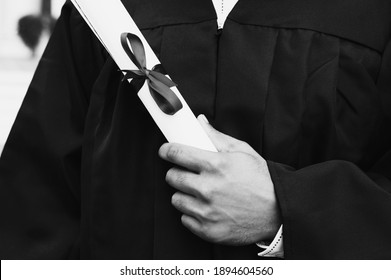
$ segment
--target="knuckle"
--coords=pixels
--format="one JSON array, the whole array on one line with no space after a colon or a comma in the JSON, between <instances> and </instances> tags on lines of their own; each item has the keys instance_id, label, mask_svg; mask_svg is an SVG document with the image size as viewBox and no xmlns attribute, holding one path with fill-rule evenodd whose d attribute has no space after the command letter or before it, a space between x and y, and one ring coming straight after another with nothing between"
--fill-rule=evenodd
<instances>
[{"instance_id":1,"label":"knuckle","mask_svg":"<svg viewBox=\"0 0 391 280\"><path fill-rule=\"evenodd\" d=\"M200 208L198 211L198 214L200 218L202 218L203 221L207 221L209 219L210 213L209 208L207 207L202 207L204 208Z\"/></svg>"},{"instance_id":2,"label":"knuckle","mask_svg":"<svg viewBox=\"0 0 391 280\"><path fill-rule=\"evenodd\" d=\"M215 243L220 243L221 239L221 235L216 229L214 225L206 224L208 225L204 225L202 229L204 237L204 238L210 242Z\"/></svg>"},{"instance_id":3,"label":"knuckle","mask_svg":"<svg viewBox=\"0 0 391 280\"><path fill-rule=\"evenodd\" d=\"M250 147L248 143L244 141L238 140L236 144L237 149L240 150L248 150Z\"/></svg>"},{"instance_id":4,"label":"knuckle","mask_svg":"<svg viewBox=\"0 0 391 280\"><path fill-rule=\"evenodd\" d=\"M209 162L209 166L211 170L220 170L224 169L225 165L225 161L222 155L220 153L220 155L213 157Z\"/></svg>"},{"instance_id":5,"label":"knuckle","mask_svg":"<svg viewBox=\"0 0 391 280\"><path fill-rule=\"evenodd\" d=\"M182 171L174 167L169 170L168 171L166 175L166 181L169 185L174 186L181 186L187 183L187 178L186 174Z\"/></svg>"},{"instance_id":6,"label":"knuckle","mask_svg":"<svg viewBox=\"0 0 391 280\"><path fill-rule=\"evenodd\" d=\"M187 177L184 172L178 172L176 177L175 180L176 184L181 185L185 185L187 181Z\"/></svg>"},{"instance_id":7,"label":"knuckle","mask_svg":"<svg viewBox=\"0 0 391 280\"><path fill-rule=\"evenodd\" d=\"M227 149L226 147L227 151L231 152L229 151L236 151L238 148L238 141L229 141L231 142L227 143Z\"/></svg>"},{"instance_id":8,"label":"knuckle","mask_svg":"<svg viewBox=\"0 0 391 280\"><path fill-rule=\"evenodd\" d=\"M204 186L205 184L202 182L201 182L197 184L196 187L193 188L193 193L195 197L203 199L204 198L205 198L203 194Z\"/></svg>"},{"instance_id":9,"label":"knuckle","mask_svg":"<svg viewBox=\"0 0 391 280\"><path fill-rule=\"evenodd\" d=\"M170 145L167 150L167 154L166 152L167 158L168 160L173 161L179 157L182 153L182 152L178 147L171 145Z\"/></svg>"},{"instance_id":10,"label":"knuckle","mask_svg":"<svg viewBox=\"0 0 391 280\"><path fill-rule=\"evenodd\" d=\"M206 222L210 225L212 223L216 222L216 213L212 207L204 207L206 208L202 210L202 213L204 221L208 221Z\"/></svg>"},{"instance_id":11,"label":"knuckle","mask_svg":"<svg viewBox=\"0 0 391 280\"><path fill-rule=\"evenodd\" d=\"M214 191L211 187L203 185L204 186L199 186L198 189L201 197L205 199L206 201L210 201L213 200L214 195Z\"/></svg>"}]
</instances>

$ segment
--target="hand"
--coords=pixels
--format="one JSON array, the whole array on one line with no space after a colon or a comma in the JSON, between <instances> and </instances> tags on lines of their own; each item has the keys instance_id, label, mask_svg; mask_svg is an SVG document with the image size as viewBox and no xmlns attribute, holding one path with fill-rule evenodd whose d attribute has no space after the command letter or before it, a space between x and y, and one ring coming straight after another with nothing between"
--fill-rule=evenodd
<instances>
[{"instance_id":1,"label":"hand","mask_svg":"<svg viewBox=\"0 0 391 280\"><path fill-rule=\"evenodd\" d=\"M245 245L264 240L272 239L278 230L280 225L278 208L273 184L268 169L266 161L246 143L219 132L208 123L202 114L198 119L219 152L211 152L184 145L172 143L165 143L159 150L160 157L179 166L169 169L166 178L167 183L179 191L172 196L172 203L174 207L183 213L182 218L182 224L199 237L211 242L229 245Z\"/></svg>"}]
</instances>

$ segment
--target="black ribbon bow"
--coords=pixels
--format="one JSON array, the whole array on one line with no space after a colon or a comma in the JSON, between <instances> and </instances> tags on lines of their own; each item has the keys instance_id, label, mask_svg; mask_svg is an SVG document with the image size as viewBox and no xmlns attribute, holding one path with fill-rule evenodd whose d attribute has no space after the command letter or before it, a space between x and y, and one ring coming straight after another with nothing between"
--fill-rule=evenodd
<instances>
[{"instance_id":1,"label":"black ribbon bow","mask_svg":"<svg viewBox=\"0 0 391 280\"><path fill-rule=\"evenodd\" d=\"M153 98L161 110L166 114L173 115L180 110L183 106L181 102L174 92L169 88L176 86L174 82L165 76L165 72L161 64L156 65L150 71L146 67L146 59L144 47L139 37L131 33L125 33L127 32L121 34L121 43L123 48L133 63L137 66L138 70L120 70L126 73L123 79L132 79L132 83L138 92L144 84L145 80L147 80L150 93ZM128 42L129 42L132 49L130 49Z\"/></svg>"}]
</instances>

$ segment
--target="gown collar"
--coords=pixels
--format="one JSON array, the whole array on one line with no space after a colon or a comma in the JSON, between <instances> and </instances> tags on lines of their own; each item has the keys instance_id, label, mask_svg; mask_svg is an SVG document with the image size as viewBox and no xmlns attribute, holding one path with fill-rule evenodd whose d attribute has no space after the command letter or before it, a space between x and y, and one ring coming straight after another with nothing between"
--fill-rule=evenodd
<instances>
[{"instance_id":1,"label":"gown collar","mask_svg":"<svg viewBox=\"0 0 391 280\"><path fill-rule=\"evenodd\" d=\"M356 42L382 52L391 35L391 1L387 0L326 0L240 0L227 17L240 24L293 29L307 29L339 37ZM218 19L212 1L213 0L121 0L141 29L145 29L169 25L194 23Z\"/></svg>"}]
</instances>

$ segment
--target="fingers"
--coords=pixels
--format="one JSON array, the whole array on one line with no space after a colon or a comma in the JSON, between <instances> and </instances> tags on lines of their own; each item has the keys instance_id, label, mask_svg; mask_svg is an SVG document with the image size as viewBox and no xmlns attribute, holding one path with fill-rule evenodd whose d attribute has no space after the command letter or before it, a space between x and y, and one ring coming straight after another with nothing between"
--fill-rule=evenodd
<instances>
[{"instance_id":1,"label":"fingers","mask_svg":"<svg viewBox=\"0 0 391 280\"><path fill-rule=\"evenodd\" d=\"M182 214L181 220L182 224L192 232L197 235L200 235L201 224L200 223L197 219L191 216L184 214L183 216Z\"/></svg>"},{"instance_id":2,"label":"fingers","mask_svg":"<svg viewBox=\"0 0 391 280\"><path fill-rule=\"evenodd\" d=\"M205 207L202 202L201 202L195 198L185 194L178 192L173 195L172 200L172 205L178 210L183 213L181 220L182 224L192 232L197 235L201 237L202 235L202 211Z\"/></svg>"},{"instance_id":3,"label":"fingers","mask_svg":"<svg viewBox=\"0 0 391 280\"><path fill-rule=\"evenodd\" d=\"M192 196L180 192L176 192L172 197L171 203L176 209L186 215L191 216L195 218L200 222L202 221L203 214L202 212L204 208L205 210L205 202Z\"/></svg>"},{"instance_id":4,"label":"fingers","mask_svg":"<svg viewBox=\"0 0 391 280\"><path fill-rule=\"evenodd\" d=\"M212 152L188 146L180 144L174 143L164 143L159 150L159 156L163 159L180 166L192 171L199 173L203 170L207 169L209 165L209 162L215 158L217 153Z\"/></svg>"},{"instance_id":5,"label":"fingers","mask_svg":"<svg viewBox=\"0 0 391 280\"><path fill-rule=\"evenodd\" d=\"M217 153L204 150L176 143L164 143L159 150L159 156L163 159L197 173L200 173L204 170L212 170L216 162L220 162L221 160L222 153ZM233 152L242 152L258 156L258 153L254 150L245 142L236 139L220 132L215 129L208 123L206 117L203 115L199 115L198 120L218 150L220 152L232 153Z\"/></svg>"},{"instance_id":6,"label":"fingers","mask_svg":"<svg viewBox=\"0 0 391 280\"><path fill-rule=\"evenodd\" d=\"M197 174L174 167L169 170L166 175L166 181L169 185L182 192L196 197L202 198L202 196L199 188L197 188L198 183L199 179Z\"/></svg>"}]
</instances>

